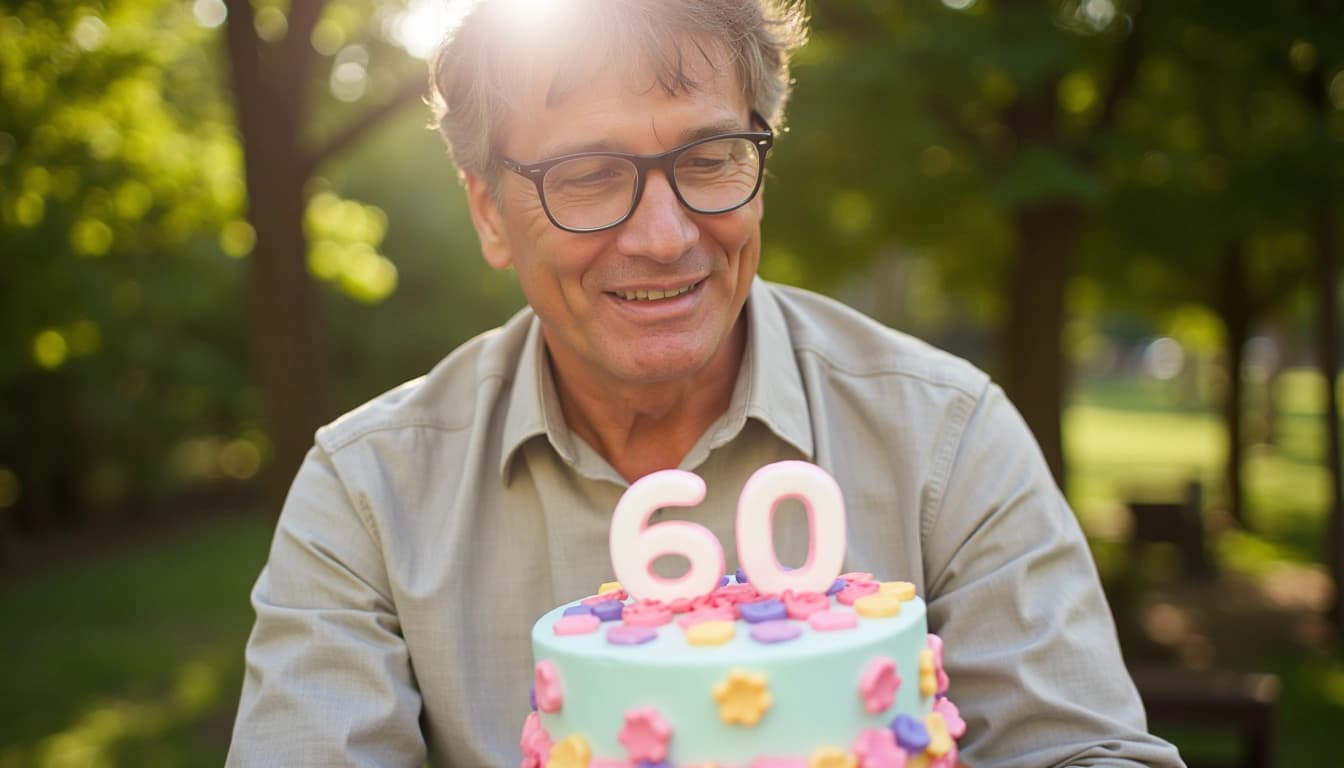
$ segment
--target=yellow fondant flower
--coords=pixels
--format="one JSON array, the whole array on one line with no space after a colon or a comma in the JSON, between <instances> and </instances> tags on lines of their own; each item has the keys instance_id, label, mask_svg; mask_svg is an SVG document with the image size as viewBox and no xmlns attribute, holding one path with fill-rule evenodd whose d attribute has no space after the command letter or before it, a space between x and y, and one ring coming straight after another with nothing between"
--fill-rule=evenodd
<instances>
[{"instance_id":1,"label":"yellow fondant flower","mask_svg":"<svg viewBox=\"0 0 1344 768\"><path fill-rule=\"evenodd\" d=\"M766 675L738 670L733 670L726 678L715 685L712 692L715 700L719 705L720 718L726 723L753 726L757 724L763 715L772 705L773 699L767 688Z\"/></svg>"},{"instance_id":2,"label":"yellow fondant flower","mask_svg":"<svg viewBox=\"0 0 1344 768\"><path fill-rule=\"evenodd\" d=\"M916 589L913 583L905 581L893 581L880 583L880 594L892 596L903 602L912 600L916 595Z\"/></svg>"},{"instance_id":3,"label":"yellow fondant flower","mask_svg":"<svg viewBox=\"0 0 1344 768\"><path fill-rule=\"evenodd\" d=\"M735 635L735 621L705 621L690 626L685 629L686 641L692 645L720 645L732 640Z\"/></svg>"},{"instance_id":4,"label":"yellow fondant flower","mask_svg":"<svg viewBox=\"0 0 1344 768\"><path fill-rule=\"evenodd\" d=\"M852 755L842 749L835 747L824 747L814 751L808 762L809 768L856 768L856 762Z\"/></svg>"},{"instance_id":5,"label":"yellow fondant flower","mask_svg":"<svg viewBox=\"0 0 1344 768\"><path fill-rule=\"evenodd\" d=\"M897 597L879 593L859 598L854 603L854 608L859 615L869 618L888 618L898 616L901 609L901 602Z\"/></svg>"},{"instance_id":6,"label":"yellow fondant flower","mask_svg":"<svg viewBox=\"0 0 1344 768\"><path fill-rule=\"evenodd\" d=\"M591 757L591 750L585 739L580 734L571 734L553 746L546 764L546 768L588 768Z\"/></svg>"},{"instance_id":7,"label":"yellow fondant flower","mask_svg":"<svg viewBox=\"0 0 1344 768\"><path fill-rule=\"evenodd\" d=\"M919 671L919 685L921 694L925 696L933 696L937 691L937 683L934 654L930 649L921 650L918 657Z\"/></svg>"},{"instance_id":8,"label":"yellow fondant flower","mask_svg":"<svg viewBox=\"0 0 1344 768\"><path fill-rule=\"evenodd\" d=\"M952 747L953 743L943 716L936 711L926 715L925 722L926 729L930 737L930 742L926 749L929 755L936 757L941 757L947 754Z\"/></svg>"}]
</instances>

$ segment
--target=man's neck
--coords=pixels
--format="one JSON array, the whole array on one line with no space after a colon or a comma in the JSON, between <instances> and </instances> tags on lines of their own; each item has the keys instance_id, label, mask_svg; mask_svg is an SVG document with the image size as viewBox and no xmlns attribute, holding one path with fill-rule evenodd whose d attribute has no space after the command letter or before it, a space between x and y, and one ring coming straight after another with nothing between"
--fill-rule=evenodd
<instances>
[{"instance_id":1,"label":"man's neck","mask_svg":"<svg viewBox=\"0 0 1344 768\"><path fill-rule=\"evenodd\" d=\"M552 372L565 421L571 431L586 442L624 478L630 482L658 470L676 468L703 434L729 407L746 345L746 323L743 317L708 365L686 380L645 384L611 381L600 387L577 386L552 364Z\"/></svg>"}]
</instances>

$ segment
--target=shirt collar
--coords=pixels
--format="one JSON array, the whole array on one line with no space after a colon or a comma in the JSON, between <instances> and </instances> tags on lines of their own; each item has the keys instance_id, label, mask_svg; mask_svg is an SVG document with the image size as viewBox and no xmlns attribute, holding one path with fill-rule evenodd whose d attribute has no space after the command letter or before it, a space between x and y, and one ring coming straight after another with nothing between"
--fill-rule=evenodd
<instances>
[{"instance_id":1,"label":"shirt collar","mask_svg":"<svg viewBox=\"0 0 1344 768\"><path fill-rule=\"evenodd\" d=\"M568 463L573 464L576 458L573 434L566 427L548 362L541 330L540 320L533 314L523 346L507 404L501 446L500 464L501 480L507 482L511 462L518 449L531 438L545 434L559 455Z\"/></svg>"},{"instance_id":2,"label":"shirt collar","mask_svg":"<svg viewBox=\"0 0 1344 768\"><path fill-rule=\"evenodd\" d=\"M777 301L775 286L756 277L746 307L749 325L746 365L739 378L737 389L747 386L745 416L757 419L783 440L789 443L808 459L815 459L812 425L801 372L796 359L789 326ZM729 425L734 436L739 432L745 420ZM734 400L739 396L735 389Z\"/></svg>"},{"instance_id":3,"label":"shirt collar","mask_svg":"<svg viewBox=\"0 0 1344 768\"><path fill-rule=\"evenodd\" d=\"M727 413L709 428L713 434L706 448L711 450L732 440L742 429L747 418L755 418L809 459L814 459L814 440L802 378L795 357L788 324L776 299L773 286L756 277L745 308L748 322L747 347ZM574 434L566 427L544 346L539 319L533 315L508 400L501 445L500 465L501 479L507 482L510 465L519 448L531 439L544 434L558 455L570 466L577 464L580 453ZM703 457L687 457L689 465L699 464Z\"/></svg>"}]
</instances>

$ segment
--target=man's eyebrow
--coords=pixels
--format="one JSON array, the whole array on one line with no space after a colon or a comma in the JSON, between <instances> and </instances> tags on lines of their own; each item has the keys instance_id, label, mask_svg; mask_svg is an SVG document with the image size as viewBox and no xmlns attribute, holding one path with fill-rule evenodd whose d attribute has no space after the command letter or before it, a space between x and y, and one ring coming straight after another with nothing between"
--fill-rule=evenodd
<instances>
[{"instance_id":1,"label":"man's eyebrow","mask_svg":"<svg viewBox=\"0 0 1344 768\"><path fill-rule=\"evenodd\" d=\"M700 139L718 135L752 130L750 126L744 128L736 120L726 119L720 122L695 128L683 134L681 143L688 143Z\"/></svg>"},{"instance_id":2,"label":"man's eyebrow","mask_svg":"<svg viewBox=\"0 0 1344 768\"><path fill-rule=\"evenodd\" d=\"M626 151L605 138L596 140L581 140L570 142L563 142L547 148L541 157L547 159L588 152L619 152ZM751 126L743 127L737 120L726 119L718 122L695 127L683 133L677 146L718 135L752 130Z\"/></svg>"}]
</instances>

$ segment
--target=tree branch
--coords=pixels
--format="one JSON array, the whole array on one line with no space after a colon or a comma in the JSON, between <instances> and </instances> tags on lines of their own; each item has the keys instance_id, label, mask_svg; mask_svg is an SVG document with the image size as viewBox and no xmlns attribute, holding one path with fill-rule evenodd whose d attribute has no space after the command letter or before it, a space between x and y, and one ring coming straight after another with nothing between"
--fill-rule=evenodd
<instances>
[{"instance_id":1,"label":"tree branch","mask_svg":"<svg viewBox=\"0 0 1344 768\"><path fill-rule=\"evenodd\" d=\"M261 131L261 116L268 106L261 66L259 41L255 35L253 10L249 0L226 0L225 41L230 73L234 109L246 152L257 153L261 148L255 144Z\"/></svg>"},{"instance_id":2,"label":"tree branch","mask_svg":"<svg viewBox=\"0 0 1344 768\"><path fill-rule=\"evenodd\" d=\"M1118 58L1106 90L1101 99L1101 106L1093 126L1093 133L1103 131L1113 120L1120 103L1129 93L1137 77L1144 51L1144 47L1140 35L1148 24L1147 16L1153 11L1140 9L1133 14L1133 26L1121 46ZM1090 166L1094 158L1095 142L1086 142L1079 152L1079 158Z\"/></svg>"},{"instance_id":3,"label":"tree branch","mask_svg":"<svg viewBox=\"0 0 1344 768\"><path fill-rule=\"evenodd\" d=\"M282 60L288 72L293 72L292 68L297 66L306 69L304 62L308 61L313 54L311 38L314 30L328 0L292 0L287 20L287 32L283 43L284 51Z\"/></svg>"},{"instance_id":4,"label":"tree branch","mask_svg":"<svg viewBox=\"0 0 1344 768\"><path fill-rule=\"evenodd\" d=\"M292 101L287 107L293 113L295 125L300 125L306 120L310 86L309 77L317 54L312 47L312 34L328 0L292 0L287 21L287 32L278 56L279 71L270 74L277 80L290 83L290 97Z\"/></svg>"},{"instance_id":5,"label":"tree branch","mask_svg":"<svg viewBox=\"0 0 1344 768\"><path fill-rule=\"evenodd\" d=\"M424 76L406 77L395 92L381 102L368 108L361 114L355 117L307 154L302 165L307 175L316 171L320 166L388 118L413 101L423 100L427 87Z\"/></svg>"}]
</instances>

